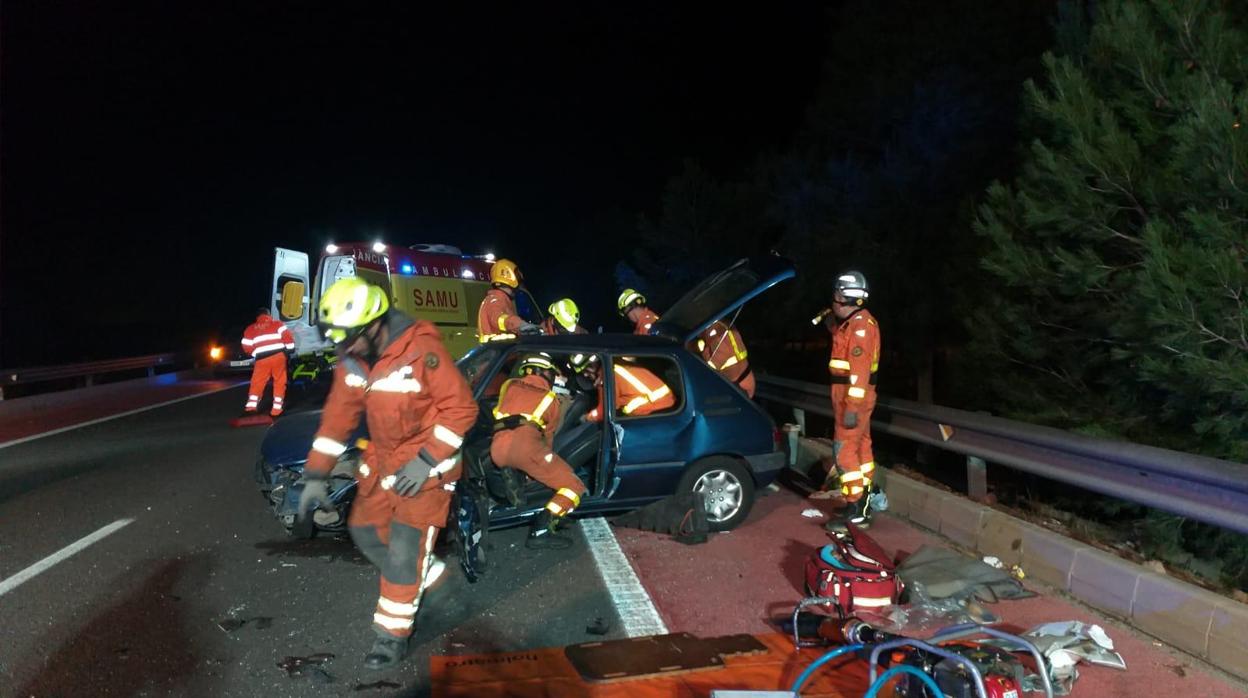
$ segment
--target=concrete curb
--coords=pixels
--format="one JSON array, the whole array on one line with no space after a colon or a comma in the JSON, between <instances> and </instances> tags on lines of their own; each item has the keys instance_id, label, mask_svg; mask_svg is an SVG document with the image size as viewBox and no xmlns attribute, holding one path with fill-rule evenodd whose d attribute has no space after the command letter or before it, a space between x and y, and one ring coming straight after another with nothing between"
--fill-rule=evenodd
<instances>
[{"instance_id":1,"label":"concrete curb","mask_svg":"<svg viewBox=\"0 0 1248 698\"><path fill-rule=\"evenodd\" d=\"M1000 558L1007 566L1019 564L1029 577L1066 592L1081 601L1171 645L1199 657L1237 677L1248 680L1248 606L1180 580L1158 574L1139 565L965 498L930 486L882 467L875 478L888 496L889 513L944 536L963 547ZM828 445L803 438L797 463L811 463L832 453Z\"/></svg>"}]
</instances>

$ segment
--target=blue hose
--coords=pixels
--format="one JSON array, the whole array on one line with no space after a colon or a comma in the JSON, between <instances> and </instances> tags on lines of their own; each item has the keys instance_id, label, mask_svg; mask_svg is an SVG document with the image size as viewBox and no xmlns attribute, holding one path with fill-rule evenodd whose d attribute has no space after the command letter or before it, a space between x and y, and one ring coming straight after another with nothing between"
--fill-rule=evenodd
<instances>
[{"instance_id":1,"label":"blue hose","mask_svg":"<svg viewBox=\"0 0 1248 698\"><path fill-rule=\"evenodd\" d=\"M864 696L864 698L876 698L878 693L893 676L903 673L908 673L919 677L933 693L937 698L944 698L944 694L934 680L927 674L912 666L900 664L886 671L877 679Z\"/></svg>"},{"instance_id":2,"label":"blue hose","mask_svg":"<svg viewBox=\"0 0 1248 698\"><path fill-rule=\"evenodd\" d=\"M799 676L792 686L790 691L798 695L802 686L818 668L829 661L846 653L862 649L864 645L858 644L838 647L828 652L810 664Z\"/></svg>"}]
</instances>

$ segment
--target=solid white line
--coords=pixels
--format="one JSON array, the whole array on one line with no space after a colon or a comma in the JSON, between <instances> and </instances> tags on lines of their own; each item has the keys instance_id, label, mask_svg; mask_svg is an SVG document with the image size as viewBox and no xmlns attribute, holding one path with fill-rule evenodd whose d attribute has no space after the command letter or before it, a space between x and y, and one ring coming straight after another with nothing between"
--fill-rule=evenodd
<instances>
[{"instance_id":1,"label":"solid white line","mask_svg":"<svg viewBox=\"0 0 1248 698\"><path fill-rule=\"evenodd\" d=\"M246 384L246 380L223 387L190 395L108 416L91 420L12 440L0 444L1 449L42 438L132 415L223 391Z\"/></svg>"},{"instance_id":2,"label":"solid white line","mask_svg":"<svg viewBox=\"0 0 1248 698\"><path fill-rule=\"evenodd\" d=\"M133 522L132 517L116 521L75 542L12 576L0 582L0 597L62 561Z\"/></svg>"},{"instance_id":3,"label":"solid white line","mask_svg":"<svg viewBox=\"0 0 1248 698\"><path fill-rule=\"evenodd\" d=\"M660 615L619 545L609 524L601 517L580 520L581 528L596 565L624 627L626 636L633 637L667 634L668 630Z\"/></svg>"}]
</instances>

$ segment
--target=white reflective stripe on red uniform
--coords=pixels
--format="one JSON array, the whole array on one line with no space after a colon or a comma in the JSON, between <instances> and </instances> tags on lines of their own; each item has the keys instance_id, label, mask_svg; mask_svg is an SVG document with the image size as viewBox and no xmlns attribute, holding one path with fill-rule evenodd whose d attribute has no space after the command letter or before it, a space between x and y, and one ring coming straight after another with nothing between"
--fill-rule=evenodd
<instances>
[{"instance_id":1,"label":"white reflective stripe on red uniform","mask_svg":"<svg viewBox=\"0 0 1248 698\"><path fill-rule=\"evenodd\" d=\"M406 630L411 628L414 624L414 618L401 619L396 618L380 613L374 613L374 623L390 630Z\"/></svg>"},{"instance_id":2,"label":"white reflective stripe on red uniform","mask_svg":"<svg viewBox=\"0 0 1248 698\"><path fill-rule=\"evenodd\" d=\"M455 449L461 448L463 443L463 438L450 429L439 424L434 426L433 434L435 438L447 445Z\"/></svg>"},{"instance_id":3,"label":"white reflective stripe on red uniform","mask_svg":"<svg viewBox=\"0 0 1248 698\"><path fill-rule=\"evenodd\" d=\"M422 386L418 380L409 377L413 372L413 367L406 366L393 372L387 376L374 382L368 389L377 392L411 393L422 391Z\"/></svg>"},{"instance_id":4,"label":"white reflective stripe on red uniform","mask_svg":"<svg viewBox=\"0 0 1248 698\"><path fill-rule=\"evenodd\" d=\"M416 611L416 607L414 603L404 603L393 601L383 596L378 599L378 606L386 613L395 616L412 616Z\"/></svg>"},{"instance_id":5,"label":"white reflective stripe on red uniform","mask_svg":"<svg viewBox=\"0 0 1248 698\"><path fill-rule=\"evenodd\" d=\"M346 445L327 437L322 436L315 439L312 446L313 450L336 458L342 455L347 449Z\"/></svg>"},{"instance_id":6,"label":"white reflective stripe on red uniform","mask_svg":"<svg viewBox=\"0 0 1248 698\"><path fill-rule=\"evenodd\" d=\"M259 354L267 352L280 351L284 350L285 345L281 343L271 343L254 347L251 351L253 356L258 356Z\"/></svg>"},{"instance_id":7,"label":"white reflective stripe on red uniform","mask_svg":"<svg viewBox=\"0 0 1248 698\"><path fill-rule=\"evenodd\" d=\"M852 602L854 606L874 608L890 606L893 602L891 597L859 597L855 596Z\"/></svg>"},{"instance_id":8,"label":"white reflective stripe on red uniform","mask_svg":"<svg viewBox=\"0 0 1248 698\"><path fill-rule=\"evenodd\" d=\"M250 346L254 344L255 340L253 339L243 338L241 342L243 346Z\"/></svg>"}]
</instances>

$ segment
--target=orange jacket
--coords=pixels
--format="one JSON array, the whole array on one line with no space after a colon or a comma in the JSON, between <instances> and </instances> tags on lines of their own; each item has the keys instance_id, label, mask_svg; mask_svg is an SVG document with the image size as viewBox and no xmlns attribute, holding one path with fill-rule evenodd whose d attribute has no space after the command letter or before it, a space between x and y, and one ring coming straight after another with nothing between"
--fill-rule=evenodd
<instances>
[{"instance_id":1,"label":"orange jacket","mask_svg":"<svg viewBox=\"0 0 1248 698\"><path fill-rule=\"evenodd\" d=\"M729 380L737 384L745 376L749 367L747 349L740 334L735 327L730 327L722 321L717 321L697 337L694 343L700 356L715 370L723 374Z\"/></svg>"},{"instance_id":2,"label":"orange jacket","mask_svg":"<svg viewBox=\"0 0 1248 698\"><path fill-rule=\"evenodd\" d=\"M647 369L633 364L622 364L617 361L612 365L615 376L615 406L618 411L629 416L639 416L673 408L676 403L674 394L661 378ZM602 422L603 390L601 384L598 388L598 404L587 416L587 421Z\"/></svg>"},{"instance_id":3,"label":"orange jacket","mask_svg":"<svg viewBox=\"0 0 1248 698\"><path fill-rule=\"evenodd\" d=\"M518 315L513 298L499 288L494 288L488 291L479 308L478 317L478 334L481 342L514 338L525 321Z\"/></svg>"},{"instance_id":4,"label":"orange jacket","mask_svg":"<svg viewBox=\"0 0 1248 698\"><path fill-rule=\"evenodd\" d=\"M660 316L649 309L645 307L640 307L633 334L640 335L648 335L653 324L660 320Z\"/></svg>"},{"instance_id":5,"label":"orange jacket","mask_svg":"<svg viewBox=\"0 0 1248 698\"><path fill-rule=\"evenodd\" d=\"M362 495L370 491L379 480L385 490L389 488L387 479L424 449L443 470L441 479L431 476L422 489L429 489L459 478L461 466L451 458L461 447L464 436L475 422L478 409L469 386L442 343L437 325L391 310L385 319L391 336L372 367L352 355L341 360L335 370L333 382L306 467L307 472L327 475L346 448L346 440L354 433L362 412L366 414L370 441L357 474Z\"/></svg>"},{"instance_id":6,"label":"orange jacket","mask_svg":"<svg viewBox=\"0 0 1248 698\"><path fill-rule=\"evenodd\" d=\"M539 427L547 435L553 435L558 429L561 419L560 402L548 382L540 376L531 375L520 378L514 378L505 382L500 391L499 403L493 412L496 420L519 415Z\"/></svg>"},{"instance_id":7,"label":"orange jacket","mask_svg":"<svg viewBox=\"0 0 1248 698\"><path fill-rule=\"evenodd\" d=\"M880 347L880 333L878 324L869 311L862 308L830 330L832 334L832 344L829 368L833 384L847 384L845 403L834 407L851 407L875 394L875 375L878 370Z\"/></svg>"},{"instance_id":8,"label":"orange jacket","mask_svg":"<svg viewBox=\"0 0 1248 698\"><path fill-rule=\"evenodd\" d=\"M257 320L246 328L241 342L243 349L256 359L272 354L294 349L295 345L291 332L285 324L265 313L257 316Z\"/></svg>"},{"instance_id":9,"label":"orange jacket","mask_svg":"<svg viewBox=\"0 0 1248 698\"><path fill-rule=\"evenodd\" d=\"M547 318L542 322L541 327L543 334L548 335L577 334L576 335L588 334L587 330L578 324L572 332L568 332L553 316Z\"/></svg>"}]
</instances>

